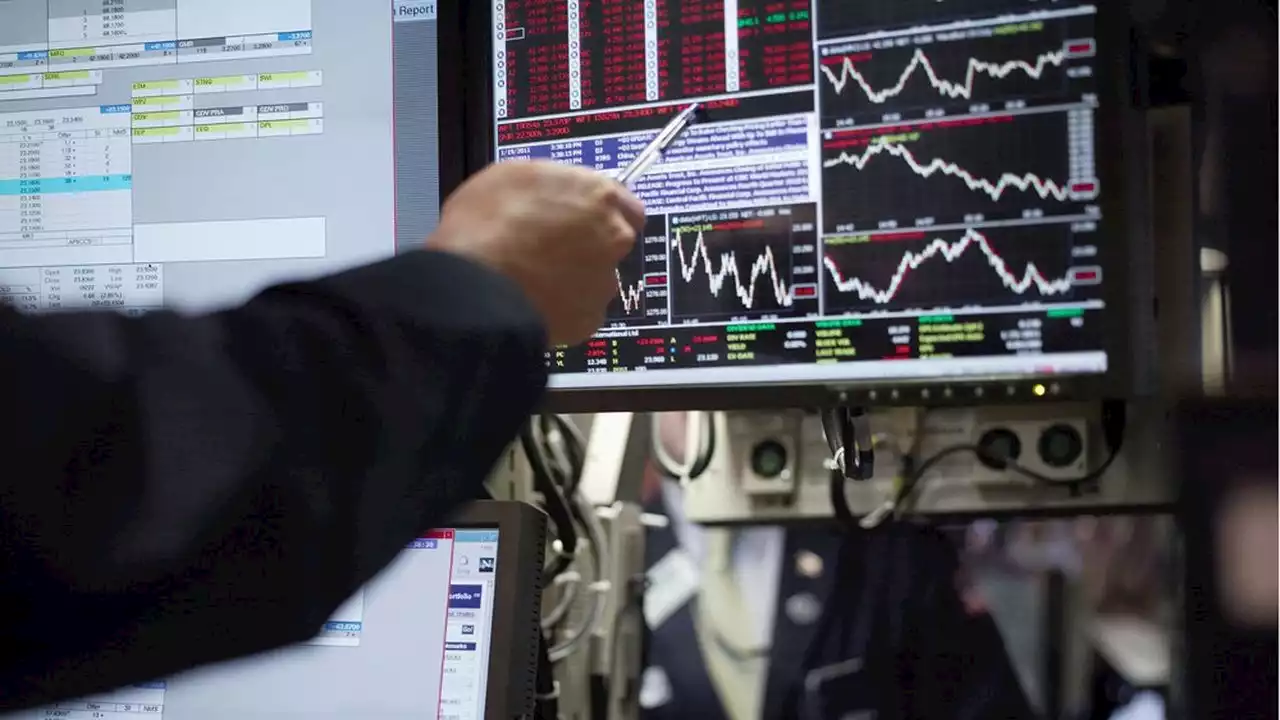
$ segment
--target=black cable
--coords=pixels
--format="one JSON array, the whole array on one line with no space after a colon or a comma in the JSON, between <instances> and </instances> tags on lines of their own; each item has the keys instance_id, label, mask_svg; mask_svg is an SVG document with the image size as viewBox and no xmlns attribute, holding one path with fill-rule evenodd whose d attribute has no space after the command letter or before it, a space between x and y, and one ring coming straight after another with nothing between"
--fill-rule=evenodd
<instances>
[{"instance_id":1,"label":"black cable","mask_svg":"<svg viewBox=\"0 0 1280 720\"><path fill-rule=\"evenodd\" d=\"M832 468L829 475L829 498L832 506L835 519L842 527L851 532L861 529L858 520L853 514L845 495L845 484L847 479L839 469Z\"/></svg>"},{"instance_id":2,"label":"black cable","mask_svg":"<svg viewBox=\"0 0 1280 720\"><path fill-rule=\"evenodd\" d=\"M580 496L569 496L568 501L573 518L581 527L588 540L587 548L591 558L594 577L598 580L606 578L604 551L603 545L605 541L602 527L600 537L596 537L586 514L594 512L594 508ZM597 524L599 519L592 518Z\"/></svg>"},{"instance_id":3,"label":"black cable","mask_svg":"<svg viewBox=\"0 0 1280 720\"><path fill-rule=\"evenodd\" d=\"M555 683L553 667L548 654L549 640L543 635L539 644L535 683L535 702L534 717L540 720L559 720L559 693Z\"/></svg>"},{"instance_id":4,"label":"black cable","mask_svg":"<svg viewBox=\"0 0 1280 720\"><path fill-rule=\"evenodd\" d=\"M843 449L843 456L842 473L846 479L860 479L857 471L858 449L854 431L853 421L850 411L846 408L841 408L836 411L838 419L840 434L840 444Z\"/></svg>"},{"instance_id":5,"label":"black cable","mask_svg":"<svg viewBox=\"0 0 1280 720\"><path fill-rule=\"evenodd\" d=\"M689 473L689 480L695 479L704 474L711 463L715 453L717 444L716 439L717 435L714 415L708 415L707 418L704 443L702 449Z\"/></svg>"},{"instance_id":6,"label":"black cable","mask_svg":"<svg viewBox=\"0 0 1280 720\"><path fill-rule=\"evenodd\" d=\"M845 495L845 482L850 479L860 480L869 477L861 468L863 458L870 465L873 461L873 450L869 447L865 449L858 447L856 441L855 422L862 421L861 411L853 411L847 408L822 410L820 417L824 438L835 461L834 467L830 470L828 488L830 501L835 519L845 530L856 531L861 529L857 519L852 512Z\"/></svg>"},{"instance_id":7,"label":"black cable","mask_svg":"<svg viewBox=\"0 0 1280 720\"><path fill-rule=\"evenodd\" d=\"M593 531L599 522L587 515L595 510L577 494L585 458L585 449L578 434L568 425L571 421L563 416L547 414L540 417L529 425L530 440L537 451L531 460L537 479L543 467L556 488L563 488L558 497L554 490L545 490L541 484L538 490L548 497L548 510L558 509L559 498L563 498L572 524L575 530L572 545L562 540L565 552L552 560L544 570L545 577L557 577L571 566L576 557L573 553L578 549L577 537L587 537L590 541L587 546L595 578L600 579L606 577L603 538L595 538ZM553 429L560 435L565 447L561 462L551 459L560 454L553 451L551 433ZM558 619L561 624L570 616L566 613Z\"/></svg>"},{"instance_id":8,"label":"black cable","mask_svg":"<svg viewBox=\"0 0 1280 720\"><path fill-rule=\"evenodd\" d=\"M702 476L711 464L715 454L717 443L714 416L709 416L706 424L707 426L701 447L695 449L697 455L688 474L688 479L693 480ZM662 475L668 479L681 479L673 469L666 466L661 459L663 455L654 450L653 455L657 468ZM662 442L659 433L653 432L651 441L655 446Z\"/></svg>"},{"instance_id":9,"label":"black cable","mask_svg":"<svg viewBox=\"0 0 1280 720\"><path fill-rule=\"evenodd\" d=\"M852 439L856 448L857 474L857 479L866 481L874 478L875 451L874 442L870 426L870 422L864 408L846 409L846 415L849 426L849 435Z\"/></svg>"},{"instance_id":10,"label":"black cable","mask_svg":"<svg viewBox=\"0 0 1280 720\"><path fill-rule=\"evenodd\" d=\"M558 435L568 467L562 467L560 463L548 463L553 478L563 489L563 494L567 497L572 497L576 492L581 479L585 460L585 451L574 428L570 427L571 421L561 415L553 414L544 414L538 418L536 426L538 445L545 458L554 458L558 454L553 450L551 440L552 430Z\"/></svg>"},{"instance_id":11,"label":"black cable","mask_svg":"<svg viewBox=\"0 0 1280 720\"><path fill-rule=\"evenodd\" d=\"M577 546L577 531L573 519L573 513L560 487L554 480L545 458L533 435L532 421L522 426L520 433L521 445L529 460L533 475L535 488L543 496L544 508L553 525L556 536L560 543L560 550L544 570L544 579L550 580L564 572L572 562Z\"/></svg>"},{"instance_id":12,"label":"black cable","mask_svg":"<svg viewBox=\"0 0 1280 720\"><path fill-rule=\"evenodd\" d=\"M843 436L843 431L840 420L840 415L836 409L821 410L819 416L823 433L823 437L831 454L835 457L839 454L841 444L840 440Z\"/></svg>"},{"instance_id":13,"label":"black cable","mask_svg":"<svg viewBox=\"0 0 1280 720\"><path fill-rule=\"evenodd\" d=\"M550 414L540 416L536 424L531 430L536 431L535 444L541 451L541 462L548 469L551 480L561 487L571 518L585 535L590 535L590 524L584 513L589 511L584 509L577 495L577 490L580 484L585 458L585 451L572 429L567 427L570 421L559 415ZM565 468L550 459L556 455L551 448L550 431L553 427L563 440L565 459L570 467ZM600 573L600 566L602 562L597 551L592 547L598 577Z\"/></svg>"},{"instance_id":14,"label":"black cable","mask_svg":"<svg viewBox=\"0 0 1280 720\"><path fill-rule=\"evenodd\" d=\"M833 458L833 465L829 472L828 486L830 503L836 520L842 527L849 531L853 531L859 526L848 504L844 489L847 477L843 467L847 461L844 455L844 450L840 440L844 435L844 429L841 425L839 412L833 410L822 410L819 415L825 441Z\"/></svg>"},{"instance_id":15,"label":"black cable","mask_svg":"<svg viewBox=\"0 0 1280 720\"><path fill-rule=\"evenodd\" d=\"M559 461L559 455L553 447L548 431L550 422L545 416L541 416L530 422L530 434L535 447L551 481L563 489L569 485L572 470Z\"/></svg>"},{"instance_id":16,"label":"black cable","mask_svg":"<svg viewBox=\"0 0 1280 720\"><path fill-rule=\"evenodd\" d=\"M901 508L928 472L941 461L953 455L964 453L972 453L981 460L995 469L1013 471L1043 486L1067 489L1074 496L1091 487L1107 472L1119 455L1123 445L1127 412L1125 402L1117 400L1108 400L1103 403L1101 422L1104 442L1108 449L1108 457L1095 469L1080 477L1066 480L1048 477L1025 468L1012 459L995 454L990 449L971 444L962 444L950 446L939 451L921 463L903 484L895 500L895 506Z\"/></svg>"},{"instance_id":17,"label":"black cable","mask_svg":"<svg viewBox=\"0 0 1280 720\"><path fill-rule=\"evenodd\" d=\"M550 414L540 418L544 442L548 440L547 435L548 425L553 425L563 441L566 458L570 466L567 470L568 474L559 476L563 489L563 493L573 520L589 540L593 539L591 535L592 522L588 519L587 514L593 512L591 505L583 500L578 494L585 462L585 450L578 434L569 426L572 421L562 415ZM597 543L593 542L588 546L591 553L596 578L604 578L604 570L603 547L597 547Z\"/></svg>"},{"instance_id":18,"label":"black cable","mask_svg":"<svg viewBox=\"0 0 1280 720\"><path fill-rule=\"evenodd\" d=\"M570 464L570 474L565 487L565 496L570 497L575 495L582 478L584 468L586 448L582 446L577 432L569 425L572 421L561 415L553 414L548 416L558 431L563 441L567 458Z\"/></svg>"}]
</instances>

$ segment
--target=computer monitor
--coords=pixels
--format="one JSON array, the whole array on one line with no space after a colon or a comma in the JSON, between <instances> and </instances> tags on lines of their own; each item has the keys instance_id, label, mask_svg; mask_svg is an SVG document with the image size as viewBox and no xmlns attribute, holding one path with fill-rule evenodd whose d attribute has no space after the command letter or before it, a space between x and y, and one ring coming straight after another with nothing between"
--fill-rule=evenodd
<instances>
[{"instance_id":1,"label":"computer monitor","mask_svg":"<svg viewBox=\"0 0 1280 720\"><path fill-rule=\"evenodd\" d=\"M485 502L469 508L450 527L434 530L413 541L390 568L339 608L310 643L161 680L31 711L7 720L98 718L105 720L224 720L228 718L346 720L399 720L405 718L438 718L442 720L507 720L530 712L534 695L544 516L529 505L511 502Z\"/></svg>"},{"instance_id":2,"label":"computer monitor","mask_svg":"<svg viewBox=\"0 0 1280 720\"><path fill-rule=\"evenodd\" d=\"M456 33L439 33L435 1L257 0L173 0L68 2L64 0L0 0L0 299L30 311L85 307L141 312L164 305L198 311L243 300L272 283L309 277L391 256L398 250L420 247L439 214L439 136L450 129L437 113L438 83L452 73L437 73L437 45Z\"/></svg>"},{"instance_id":3,"label":"computer monitor","mask_svg":"<svg viewBox=\"0 0 1280 720\"><path fill-rule=\"evenodd\" d=\"M706 107L706 122L694 126L635 186L649 220L634 250L617 268L617 295L597 336L581 346L555 349L548 357L554 401L578 409L695 403L699 390L720 390L710 403L799 403L857 390L882 403L1077 395L1114 377L1125 355L1127 181L1120 166L1121 120L1129 105L1126 18L1115 2L990 0L958 3L929 0L641 0L621 2L487 0L473 3L472 42L490 50L469 82L476 86L468 123L472 165L547 158L616 174L674 114L696 99Z\"/></svg>"}]
</instances>

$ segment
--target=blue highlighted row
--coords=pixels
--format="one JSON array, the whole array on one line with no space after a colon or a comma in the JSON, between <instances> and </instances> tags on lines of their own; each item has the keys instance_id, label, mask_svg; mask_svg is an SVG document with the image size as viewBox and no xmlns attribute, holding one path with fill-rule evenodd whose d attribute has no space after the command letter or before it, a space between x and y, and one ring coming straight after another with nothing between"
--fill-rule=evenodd
<instances>
[{"instance_id":1,"label":"blue highlighted row","mask_svg":"<svg viewBox=\"0 0 1280 720\"><path fill-rule=\"evenodd\" d=\"M124 190L132 190L132 174L120 175L86 176L62 178L41 178L10 180L0 180L0 196L30 195Z\"/></svg>"},{"instance_id":2,"label":"blue highlighted row","mask_svg":"<svg viewBox=\"0 0 1280 720\"><path fill-rule=\"evenodd\" d=\"M114 104L112 105L104 105L99 107L100 114L130 114L132 111L132 104Z\"/></svg>"},{"instance_id":3,"label":"blue highlighted row","mask_svg":"<svg viewBox=\"0 0 1280 720\"><path fill-rule=\"evenodd\" d=\"M313 36L313 30L302 30L276 33L279 42L290 42L302 40L311 40ZM178 49L178 41L171 41L149 42L144 44L144 51L170 51ZM42 51L26 51L18 53L18 60L49 60L49 50Z\"/></svg>"},{"instance_id":4,"label":"blue highlighted row","mask_svg":"<svg viewBox=\"0 0 1280 720\"><path fill-rule=\"evenodd\" d=\"M498 541L498 531L457 530L454 538L456 543L492 543Z\"/></svg>"}]
</instances>

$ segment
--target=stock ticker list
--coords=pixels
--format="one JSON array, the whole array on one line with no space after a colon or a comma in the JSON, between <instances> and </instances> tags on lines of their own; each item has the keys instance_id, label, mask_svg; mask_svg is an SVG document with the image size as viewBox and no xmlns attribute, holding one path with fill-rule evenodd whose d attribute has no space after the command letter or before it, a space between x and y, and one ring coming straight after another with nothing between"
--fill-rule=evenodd
<instances>
[{"instance_id":1,"label":"stock ticker list","mask_svg":"<svg viewBox=\"0 0 1280 720\"><path fill-rule=\"evenodd\" d=\"M627 165L674 113L698 99L706 114L634 188L650 212L643 234L616 271L617 292L600 333L584 346L554 350L547 359L553 373L592 373L703 367L1090 353L1101 349L1104 274L1100 180L1096 164L1097 8L1078 1L983 0L962 5L924 0L777 0L494 0L494 82L496 160L548 159L615 173Z\"/></svg>"},{"instance_id":2,"label":"stock ticker list","mask_svg":"<svg viewBox=\"0 0 1280 720\"><path fill-rule=\"evenodd\" d=\"M812 81L813 47L809 0L779 2L707 0L507 0L498 3L495 32L497 95L497 115L499 120L694 98L768 88L806 85Z\"/></svg>"}]
</instances>

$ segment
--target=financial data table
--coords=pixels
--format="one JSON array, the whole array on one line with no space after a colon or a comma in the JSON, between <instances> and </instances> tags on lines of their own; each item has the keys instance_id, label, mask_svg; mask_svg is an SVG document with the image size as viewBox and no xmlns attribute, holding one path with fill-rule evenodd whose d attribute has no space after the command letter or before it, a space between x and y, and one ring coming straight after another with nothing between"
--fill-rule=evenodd
<instances>
[{"instance_id":1,"label":"financial data table","mask_svg":"<svg viewBox=\"0 0 1280 720\"><path fill-rule=\"evenodd\" d=\"M503 4L494 27L495 115L499 120L636 105L649 102L808 84L812 82L812 33L809 0L525 0Z\"/></svg>"},{"instance_id":2,"label":"financial data table","mask_svg":"<svg viewBox=\"0 0 1280 720\"><path fill-rule=\"evenodd\" d=\"M159 264L130 264L122 265L56 266L0 269L0 301L24 312L88 309L113 309L133 314L161 308L163 304L163 270Z\"/></svg>"},{"instance_id":3,"label":"financial data table","mask_svg":"<svg viewBox=\"0 0 1280 720\"><path fill-rule=\"evenodd\" d=\"M164 710L165 682L143 684L79 700L63 702L18 714L12 720L131 720L161 720Z\"/></svg>"},{"instance_id":4,"label":"financial data table","mask_svg":"<svg viewBox=\"0 0 1280 720\"><path fill-rule=\"evenodd\" d=\"M310 53L312 36L310 0L75 0L11 0L4 5L5 21L0 27L0 74L23 74L34 71L97 67L115 67Z\"/></svg>"},{"instance_id":5,"label":"financial data table","mask_svg":"<svg viewBox=\"0 0 1280 720\"><path fill-rule=\"evenodd\" d=\"M131 243L132 216L131 120L128 105L16 113L0 115L0 248L82 246Z\"/></svg>"}]
</instances>

